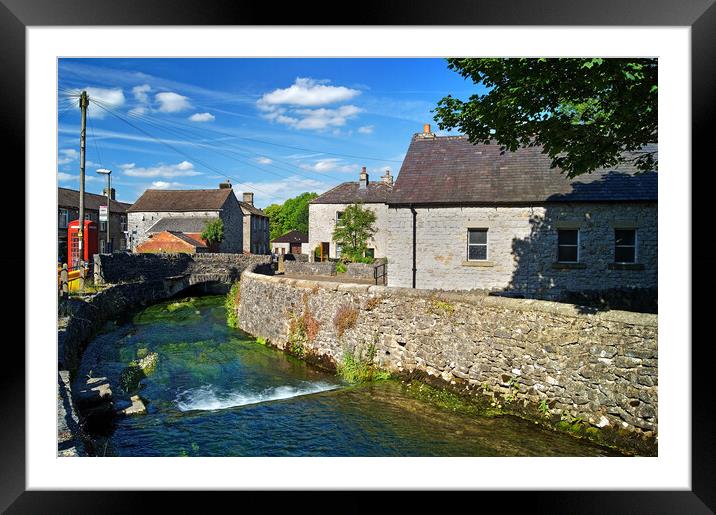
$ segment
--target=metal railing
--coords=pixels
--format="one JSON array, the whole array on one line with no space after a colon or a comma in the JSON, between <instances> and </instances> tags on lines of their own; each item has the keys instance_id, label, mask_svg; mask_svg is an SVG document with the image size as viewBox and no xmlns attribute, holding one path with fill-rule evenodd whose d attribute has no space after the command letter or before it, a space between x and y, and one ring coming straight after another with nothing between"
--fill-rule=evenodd
<instances>
[{"instance_id":1,"label":"metal railing","mask_svg":"<svg viewBox=\"0 0 716 515\"><path fill-rule=\"evenodd\" d=\"M386 283L387 272L386 263L382 263L375 265L373 270L375 283L377 286L378 280L382 278L382 284L385 285Z\"/></svg>"}]
</instances>

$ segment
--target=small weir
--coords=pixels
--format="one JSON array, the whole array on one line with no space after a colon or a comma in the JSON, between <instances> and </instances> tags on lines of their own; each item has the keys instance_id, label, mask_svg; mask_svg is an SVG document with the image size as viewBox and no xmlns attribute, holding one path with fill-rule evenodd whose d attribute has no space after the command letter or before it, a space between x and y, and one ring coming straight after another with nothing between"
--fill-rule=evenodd
<instances>
[{"instance_id":1,"label":"small weir","mask_svg":"<svg viewBox=\"0 0 716 515\"><path fill-rule=\"evenodd\" d=\"M175 300L154 305L134 315L130 320L109 324L86 348L73 391L81 391L89 378L105 377L112 390L112 413L131 406L137 396L146 407L146 414L115 416L94 434L94 454L109 456L610 456L618 453L590 443L536 427L533 423L512 417L477 417L442 408L415 397L401 381L391 380L356 386L344 384L338 377L312 367L302 361L260 343L246 333L227 327L223 295Z\"/></svg>"}]
</instances>

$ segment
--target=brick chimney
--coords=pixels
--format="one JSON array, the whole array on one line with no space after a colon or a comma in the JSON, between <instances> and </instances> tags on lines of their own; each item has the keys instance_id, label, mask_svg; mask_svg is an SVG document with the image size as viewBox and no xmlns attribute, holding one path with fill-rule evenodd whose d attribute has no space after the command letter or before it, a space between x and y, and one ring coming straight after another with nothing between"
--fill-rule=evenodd
<instances>
[{"instance_id":1,"label":"brick chimney","mask_svg":"<svg viewBox=\"0 0 716 515\"><path fill-rule=\"evenodd\" d=\"M381 177L381 181L391 186L393 185L393 178L389 169L385 170L385 174Z\"/></svg>"},{"instance_id":2,"label":"brick chimney","mask_svg":"<svg viewBox=\"0 0 716 515\"><path fill-rule=\"evenodd\" d=\"M244 192L243 195L243 202L253 206L254 194L253 192Z\"/></svg>"},{"instance_id":3,"label":"brick chimney","mask_svg":"<svg viewBox=\"0 0 716 515\"><path fill-rule=\"evenodd\" d=\"M115 200L115 188L111 188L110 191L110 198L111 200ZM102 191L102 195L106 197L107 195L107 189L105 186Z\"/></svg>"},{"instance_id":4,"label":"brick chimney","mask_svg":"<svg viewBox=\"0 0 716 515\"><path fill-rule=\"evenodd\" d=\"M431 128L430 124L424 124L423 131L423 135L431 135Z\"/></svg>"},{"instance_id":5,"label":"brick chimney","mask_svg":"<svg viewBox=\"0 0 716 515\"><path fill-rule=\"evenodd\" d=\"M232 184L231 186L230 180L226 179L228 180L225 182L220 183L219 186L220 189L232 189Z\"/></svg>"},{"instance_id":6,"label":"brick chimney","mask_svg":"<svg viewBox=\"0 0 716 515\"><path fill-rule=\"evenodd\" d=\"M367 186L369 181L369 177L365 166L363 166L359 177L360 189L365 189Z\"/></svg>"}]
</instances>

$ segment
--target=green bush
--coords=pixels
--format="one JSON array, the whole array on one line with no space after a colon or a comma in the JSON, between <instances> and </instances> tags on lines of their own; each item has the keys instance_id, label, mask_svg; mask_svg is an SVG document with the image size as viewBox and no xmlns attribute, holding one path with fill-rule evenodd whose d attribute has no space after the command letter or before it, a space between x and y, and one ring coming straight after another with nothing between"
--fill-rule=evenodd
<instances>
[{"instance_id":1,"label":"green bush","mask_svg":"<svg viewBox=\"0 0 716 515\"><path fill-rule=\"evenodd\" d=\"M365 357L358 351L352 351L344 350L342 362L337 365L337 373L343 380L349 383L361 383L382 380L386 380L390 378L389 372L376 369L373 362L376 352L375 346L372 344L368 347Z\"/></svg>"},{"instance_id":2,"label":"green bush","mask_svg":"<svg viewBox=\"0 0 716 515\"><path fill-rule=\"evenodd\" d=\"M225 306L227 318L227 326L234 328L238 328L238 309L240 302L240 282L235 282L227 295L225 301Z\"/></svg>"},{"instance_id":3,"label":"green bush","mask_svg":"<svg viewBox=\"0 0 716 515\"><path fill-rule=\"evenodd\" d=\"M208 244L219 243L223 240L224 233L224 229L223 220L219 218L219 219L214 220L206 223L204 229L201 234L201 238L205 240Z\"/></svg>"},{"instance_id":4,"label":"green bush","mask_svg":"<svg viewBox=\"0 0 716 515\"><path fill-rule=\"evenodd\" d=\"M344 273L347 271L347 267L346 264L340 261L336 263L336 272L339 273Z\"/></svg>"}]
</instances>

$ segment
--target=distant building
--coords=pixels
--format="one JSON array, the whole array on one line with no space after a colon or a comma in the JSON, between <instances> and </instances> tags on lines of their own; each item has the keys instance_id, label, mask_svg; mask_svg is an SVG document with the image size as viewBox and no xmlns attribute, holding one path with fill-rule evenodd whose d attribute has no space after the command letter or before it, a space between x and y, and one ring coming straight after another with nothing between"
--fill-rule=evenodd
<instances>
[{"instance_id":1,"label":"distant building","mask_svg":"<svg viewBox=\"0 0 716 515\"><path fill-rule=\"evenodd\" d=\"M302 244L307 243L308 241L308 235L302 232L295 230L293 230L271 241L271 247L275 254L302 254Z\"/></svg>"},{"instance_id":2,"label":"distant building","mask_svg":"<svg viewBox=\"0 0 716 515\"><path fill-rule=\"evenodd\" d=\"M363 166L357 182L345 182L341 184L312 200L309 205L309 252L319 246L319 253L324 259L331 258L337 258L341 256L341 248L333 240L332 235L335 227L346 208L351 204L360 203L366 208L372 210L376 215L376 232L368 243L369 254L376 258L386 257L387 248L386 231L388 208L387 203L393 188L393 178L388 169L379 181L370 182L368 174Z\"/></svg>"},{"instance_id":3,"label":"distant building","mask_svg":"<svg viewBox=\"0 0 716 515\"><path fill-rule=\"evenodd\" d=\"M138 253L189 253L191 254L203 252L207 252L209 248L204 240L199 237L193 237L181 232L169 231L164 231L155 233L147 240L137 245L135 251Z\"/></svg>"},{"instance_id":4,"label":"distant building","mask_svg":"<svg viewBox=\"0 0 716 515\"><path fill-rule=\"evenodd\" d=\"M253 201L254 194L250 192L243 192L243 201L239 202L244 215L243 244L243 252L254 254L266 254L270 253L269 240L269 218L263 211L255 207Z\"/></svg>"},{"instance_id":5,"label":"distant building","mask_svg":"<svg viewBox=\"0 0 716 515\"><path fill-rule=\"evenodd\" d=\"M128 210L128 225L131 250L137 251L138 246L161 233L165 233L156 241L173 239L168 235L177 236L181 234L190 239L202 243L197 239L207 223L220 218L223 222L224 228L223 240L211 250L230 253L244 253L244 219L243 208L235 195L230 183L221 183L219 189L187 190L146 190ZM142 249L149 248L143 245Z\"/></svg>"},{"instance_id":6,"label":"distant building","mask_svg":"<svg viewBox=\"0 0 716 515\"><path fill-rule=\"evenodd\" d=\"M79 218L79 201L80 191L59 187L58 192L58 257L61 262L67 262L67 233L68 223ZM115 201L115 189L113 187L110 193L110 232L111 246L115 251L127 249L127 245L124 231L127 231L127 210L133 204ZM102 195L85 192L84 199L85 219L95 222L98 227L98 249L102 252L107 252L109 248L106 243L106 222L99 222L99 206L107 203L106 193Z\"/></svg>"}]
</instances>

